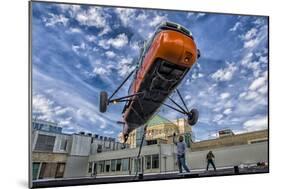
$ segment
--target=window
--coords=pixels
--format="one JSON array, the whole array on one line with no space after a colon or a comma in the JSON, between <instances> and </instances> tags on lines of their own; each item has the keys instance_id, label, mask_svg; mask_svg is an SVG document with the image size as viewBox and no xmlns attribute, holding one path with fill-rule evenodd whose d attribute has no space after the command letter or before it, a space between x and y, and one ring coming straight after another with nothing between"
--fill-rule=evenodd
<instances>
[{"instance_id":1,"label":"window","mask_svg":"<svg viewBox=\"0 0 281 189\"><path fill-rule=\"evenodd\" d=\"M103 152L102 151L102 145L100 144L99 143L97 149L97 153Z\"/></svg>"},{"instance_id":2,"label":"window","mask_svg":"<svg viewBox=\"0 0 281 189\"><path fill-rule=\"evenodd\" d=\"M104 163L106 162L102 161L99 161L97 165L97 172L99 173L103 173L104 171Z\"/></svg>"},{"instance_id":3,"label":"window","mask_svg":"<svg viewBox=\"0 0 281 189\"><path fill-rule=\"evenodd\" d=\"M55 178L56 174L57 164L55 163L42 163L40 172L39 177L39 179L48 178Z\"/></svg>"},{"instance_id":4,"label":"window","mask_svg":"<svg viewBox=\"0 0 281 189\"><path fill-rule=\"evenodd\" d=\"M39 171L40 163L38 162L34 162L32 165L32 179L35 180L37 179L38 171Z\"/></svg>"},{"instance_id":5,"label":"window","mask_svg":"<svg viewBox=\"0 0 281 189\"><path fill-rule=\"evenodd\" d=\"M152 155L152 168L154 169L159 168L159 156L157 153L156 155Z\"/></svg>"},{"instance_id":6,"label":"window","mask_svg":"<svg viewBox=\"0 0 281 189\"><path fill-rule=\"evenodd\" d=\"M111 171L116 171L116 160L111 160Z\"/></svg>"},{"instance_id":7,"label":"window","mask_svg":"<svg viewBox=\"0 0 281 189\"><path fill-rule=\"evenodd\" d=\"M110 161L108 160L106 161L105 162L105 171L108 172L110 171Z\"/></svg>"},{"instance_id":8,"label":"window","mask_svg":"<svg viewBox=\"0 0 281 189\"><path fill-rule=\"evenodd\" d=\"M66 151L67 145L67 140L66 139L62 139L61 141L60 150L62 150Z\"/></svg>"},{"instance_id":9,"label":"window","mask_svg":"<svg viewBox=\"0 0 281 189\"><path fill-rule=\"evenodd\" d=\"M57 166L55 177L56 178L63 178L65 167L65 163L58 163Z\"/></svg>"},{"instance_id":10,"label":"window","mask_svg":"<svg viewBox=\"0 0 281 189\"><path fill-rule=\"evenodd\" d=\"M137 169L140 173L141 169L141 159L134 159L134 170L136 173Z\"/></svg>"},{"instance_id":11,"label":"window","mask_svg":"<svg viewBox=\"0 0 281 189\"><path fill-rule=\"evenodd\" d=\"M122 171L128 171L129 169L129 159L122 159Z\"/></svg>"},{"instance_id":12,"label":"window","mask_svg":"<svg viewBox=\"0 0 281 189\"><path fill-rule=\"evenodd\" d=\"M122 163L121 164L121 159L118 159L116 163L116 171L121 171L121 167Z\"/></svg>"},{"instance_id":13,"label":"window","mask_svg":"<svg viewBox=\"0 0 281 189\"><path fill-rule=\"evenodd\" d=\"M105 144L105 148L107 148L107 149L111 147L110 142L111 141L106 141Z\"/></svg>"},{"instance_id":14,"label":"window","mask_svg":"<svg viewBox=\"0 0 281 189\"><path fill-rule=\"evenodd\" d=\"M93 163L91 162L89 162L88 165L88 173L92 173L92 167Z\"/></svg>"},{"instance_id":15,"label":"window","mask_svg":"<svg viewBox=\"0 0 281 189\"><path fill-rule=\"evenodd\" d=\"M269 139L260 139L258 140L254 140L250 141L250 144L260 143L265 142L269 141L267 140Z\"/></svg>"},{"instance_id":16,"label":"window","mask_svg":"<svg viewBox=\"0 0 281 189\"><path fill-rule=\"evenodd\" d=\"M147 145L150 145L157 144L157 140L149 140L148 142L147 140Z\"/></svg>"},{"instance_id":17,"label":"window","mask_svg":"<svg viewBox=\"0 0 281 189\"><path fill-rule=\"evenodd\" d=\"M38 137L37 142L35 148L35 150L44 151L51 151L49 152L53 151L54 144L55 142L55 138L56 138L55 136L51 136L39 134Z\"/></svg>"},{"instance_id":18,"label":"window","mask_svg":"<svg viewBox=\"0 0 281 189\"><path fill-rule=\"evenodd\" d=\"M147 169L151 169L151 156L149 155L150 156L145 156L145 168Z\"/></svg>"}]
</instances>

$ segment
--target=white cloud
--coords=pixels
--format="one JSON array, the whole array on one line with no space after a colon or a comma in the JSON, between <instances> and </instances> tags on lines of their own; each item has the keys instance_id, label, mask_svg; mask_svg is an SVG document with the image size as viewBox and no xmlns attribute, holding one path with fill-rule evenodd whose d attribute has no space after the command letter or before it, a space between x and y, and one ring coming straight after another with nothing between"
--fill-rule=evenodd
<instances>
[{"instance_id":1,"label":"white cloud","mask_svg":"<svg viewBox=\"0 0 281 189\"><path fill-rule=\"evenodd\" d=\"M244 44L244 48L251 49L253 49L257 47L262 41L266 40L268 35L267 28L269 26L265 25L262 25L264 26L258 26L254 27L247 31L244 35L240 35L240 37L242 40Z\"/></svg>"},{"instance_id":2,"label":"white cloud","mask_svg":"<svg viewBox=\"0 0 281 189\"><path fill-rule=\"evenodd\" d=\"M117 55L112 51L106 51L105 54L108 58L113 58Z\"/></svg>"},{"instance_id":3,"label":"white cloud","mask_svg":"<svg viewBox=\"0 0 281 189\"><path fill-rule=\"evenodd\" d=\"M232 109L230 108L226 109L225 109L223 113L227 115L230 115L228 114L232 113Z\"/></svg>"},{"instance_id":4,"label":"white cloud","mask_svg":"<svg viewBox=\"0 0 281 189\"><path fill-rule=\"evenodd\" d=\"M139 14L136 18L136 20L141 21L141 22L145 21L148 17L145 13L141 13L143 14Z\"/></svg>"},{"instance_id":5,"label":"white cloud","mask_svg":"<svg viewBox=\"0 0 281 189\"><path fill-rule=\"evenodd\" d=\"M83 41L80 45L72 45L72 49L76 54L80 55L80 52L86 49L86 45Z\"/></svg>"},{"instance_id":6,"label":"white cloud","mask_svg":"<svg viewBox=\"0 0 281 189\"><path fill-rule=\"evenodd\" d=\"M266 52L263 52L262 50L254 53L252 52L245 53L247 54L242 58L241 63L241 65L246 68L251 70L256 78L259 77L262 72L263 69L261 68L265 65L262 64L267 64L267 57ZM244 74L247 73L246 69L245 71L244 69ZM241 73L243 74L242 71Z\"/></svg>"},{"instance_id":7,"label":"white cloud","mask_svg":"<svg viewBox=\"0 0 281 189\"><path fill-rule=\"evenodd\" d=\"M108 70L104 69L106 68L100 67L95 67L93 71L93 73L101 76L106 75L109 73Z\"/></svg>"},{"instance_id":8,"label":"white cloud","mask_svg":"<svg viewBox=\"0 0 281 189\"><path fill-rule=\"evenodd\" d=\"M230 93L229 93L225 92L227 93L222 93L220 96L221 99L225 99L230 97Z\"/></svg>"},{"instance_id":9,"label":"white cloud","mask_svg":"<svg viewBox=\"0 0 281 189\"><path fill-rule=\"evenodd\" d=\"M197 16L197 18L203 17L207 14L203 13L198 13Z\"/></svg>"},{"instance_id":10,"label":"white cloud","mask_svg":"<svg viewBox=\"0 0 281 189\"><path fill-rule=\"evenodd\" d=\"M109 39L108 42L110 44L114 47L116 48L120 48L124 46L128 43L128 39L126 35L123 33L121 34L120 34L114 39Z\"/></svg>"},{"instance_id":11,"label":"white cloud","mask_svg":"<svg viewBox=\"0 0 281 189\"><path fill-rule=\"evenodd\" d=\"M237 30L241 25L241 22L236 22L234 26L232 28L231 27L229 31L233 32Z\"/></svg>"},{"instance_id":12,"label":"white cloud","mask_svg":"<svg viewBox=\"0 0 281 189\"><path fill-rule=\"evenodd\" d=\"M64 108L59 106L54 109L56 111L54 112L57 116L62 115L73 111L75 109L68 107L64 107Z\"/></svg>"},{"instance_id":13,"label":"white cloud","mask_svg":"<svg viewBox=\"0 0 281 189\"><path fill-rule=\"evenodd\" d=\"M215 116L213 120L213 122L217 122L221 120L223 117L223 115L221 114L219 114Z\"/></svg>"},{"instance_id":14,"label":"white cloud","mask_svg":"<svg viewBox=\"0 0 281 189\"><path fill-rule=\"evenodd\" d=\"M61 15L56 15L52 13L48 13L48 17L43 17L43 21L45 24L45 26L49 26L49 27L53 26L57 24L62 24L60 25L66 26L66 23L67 25L69 19L65 17L66 16L59 14Z\"/></svg>"},{"instance_id":15,"label":"white cloud","mask_svg":"<svg viewBox=\"0 0 281 189\"><path fill-rule=\"evenodd\" d=\"M82 33L82 30L78 28L74 28L72 26L69 30L70 33Z\"/></svg>"},{"instance_id":16,"label":"white cloud","mask_svg":"<svg viewBox=\"0 0 281 189\"><path fill-rule=\"evenodd\" d=\"M217 70L216 72L211 75L211 76L214 80L221 81L227 81L231 80L234 74L234 73L237 69L234 64L228 64L228 68L227 66L226 68Z\"/></svg>"},{"instance_id":17,"label":"white cloud","mask_svg":"<svg viewBox=\"0 0 281 189\"><path fill-rule=\"evenodd\" d=\"M99 41L98 45L104 48L105 49L109 49L110 47L111 46L118 49L119 48L121 48L128 44L128 38L125 33L123 33L118 35L114 38L112 38L105 40L107 39L103 39Z\"/></svg>"},{"instance_id":18,"label":"white cloud","mask_svg":"<svg viewBox=\"0 0 281 189\"><path fill-rule=\"evenodd\" d=\"M78 5L61 4L60 4L57 4L58 8L59 6L63 12L68 12L72 18L75 17L76 14L80 11L81 11L81 7Z\"/></svg>"},{"instance_id":19,"label":"white cloud","mask_svg":"<svg viewBox=\"0 0 281 189\"><path fill-rule=\"evenodd\" d=\"M259 41L260 42L258 38L253 38L255 39L252 39L248 41L247 40L244 44L244 48L251 48L257 45L258 43L259 45Z\"/></svg>"},{"instance_id":20,"label":"white cloud","mask_svg":"<svg viewBox=\"0 0 281 189\"><path fill-rule=\"evenodd\" d=\"M256 28L252 28L248 31L247 32L246 34L241 36L242 39L247 40L254 39L252 38L256 37L258 30Z\"/></svg>"},{"instance_id":21,"label":"white cloud","mask_svg":"<svg viewBox=\"0 0 281 189\"><path fill-rule=\"evenodd\" d=\"M196 20L200 18L205 16L207 14L203 13L194 13L190 12L188 13L187 14L187 18L191 19L195 19Z\"/></svg>"},{"instance_id":22,"label":"white cloud","mask_svg":"<svg viewBox=\"0 0 281 189\"><path fill-rule=\"evenodd\" d=\"M167 21L167 15L164 16L156 15L149 24L152 28L153 27L157 26L161 23L165 21Z\"/></svg>"},{"instance_id":23,"label":"white cloud","mask_svg":"<svg viewBox=\"0 0 281 189\"><path fill-rule=\"evenodd\" d=\"M259 104L264 104L264 103L266 100L266 96L268 91L267 84L267 71L265 71L262 75L262 76L258 78L251 82L251 83L247 91L244 92L239 95L239 98L242 98L246 100L254 100Z\"/></svg>"},{"instance_id":24,"label":"white cloud","mask_svg":"<svg viewBox=\"0 0 281 189\"><path fill-rule=\"evenodd\" d=\"M92 7L87 10L81 11L78 12L75 17L76 19L80 24L81 25L89 26L93 26L103 30L97 35L101 36L111 31L111 29L106 20L108 18L110 18L110 16L104 12L102 8L98 7Z\"/></svg>"},{"instance_id":25,"label":"white cloud","mask_svg":"<svg viewBox=\"0 0 281 189\"><path fill-rule=\"evenodd\" d=\"M267 94L268 90L267 84L265 84L265 85L258 89L258 92L264 95Z\"/></svg>"},{"instance_id":26,"label":"white cloud","mask_svg":"<svg viewBox=\"0 0 281 189\"><path fill-rule=\"evenodd\" d=\"M44 119L49 121L53 121L53 109L54 101L52 101L44 96L39 94L35 95L33 95L32 103L33 113L37 114L35 115L40 115L41 119L43 118Z\"/></svg>"},{"instance_id":27,"label":"white cloud","mask_svg":"<svg viewBox=\"0 0 281 189\"><path fill-rule=\"evenodd\" d=\"M134 68L132 65L132 63L133 59L130 57L123 57L119 60L118 65L118 71L119 75L123 77L129 74Z\"/></svg>"},{"instance_id":28,"label":"white cloud","mask_svg":"<svg viewBox=\"0 0 281 189\"><path fill-rule=\"evenodd\" d=\"M106 130L102 132L105 134L108 135L114 134L114 131L112 130Z\"/></svg>"},{"instance_id":29,"label":"white cloud","mask_svg":"<svg viewBox=\"0 0 281 189\"><path fill-rule=\"evenodd\" d=\"M183 98L186 100L189 100L193 98L189 95L187 95Z\"/></svg>"},{"instance_id":30,"label":"white cloud","mask_svg":"<svg viewBox=\"0 0 281 189\"><path fill-rule=\"evenodd\" d=\"M246 100L252 100L256 99L259 95L257 92L253 91L250 91L246 93L248 94L243 98Z\"/></svg>"},{"instance_id":31,"label":"white cloud","mask_svg":"<svg viewBox=\"0 0 281 189\"><path fill-rule=\"evenodd\" d=\"M239 98L242 98L246 96L247 94L247 92L242 92L239 96Z\"/></svg>"},{"instance_id":32,"label":"white cloud","mask_svg":"<svg viewBox=\"0 0 281 189\"><path fill-rule=\"evenodd\" d=\"M249 88L251 90L255 90L263 86L266 86L267 79L267 75L260 77L254 80L251 84Z\"/></svg>"},{"instance_id":33,"label":"white cloud","mask_svg":"<svg viewBox=\"0 0 281 189\"><path fill-rule=\"evenodd\" d=\"M196 13L191 12L187 13L187 15L188 19L189 18L193 16L194 16L194 14Z\"/></svg>"},{"instance_id":34,"label":"white cloud","mask_svg":"<svg viewBox=\"0 0 281 189\"><path fill-rule=\"evenodd\" d=\"M116 8L115 12L116 12L120 19L122 24L125 26L131 25L133 23L133 19L135 19L136 18L135 11L134 9L122 8Z\"/></svg>"},{"instance_id":35,"label":"white cloud","mask_svg":"<svg viewBox=\"0 0 281 189\"><path fill-rule=\"evenodd\" d=\"M59 125L63 126L67 126L71 124L71 119L72 121L73 117L68 117L65 119L60 121L59 124Z\"/></svg>"},{"instance_id":36,"label":"white cloud","mask_svg":"<svg viewBox=\"0 0 281 189\"><path fill-rule=\"evenodd\" d=\"M245 129L247 129L249 131L254 131L258 130L267 129L268 127L268 117L266 116L264 117L263 117L255 119L249 120L245 122L244 123L243 125Z\"/></svg>"}]
</instances>

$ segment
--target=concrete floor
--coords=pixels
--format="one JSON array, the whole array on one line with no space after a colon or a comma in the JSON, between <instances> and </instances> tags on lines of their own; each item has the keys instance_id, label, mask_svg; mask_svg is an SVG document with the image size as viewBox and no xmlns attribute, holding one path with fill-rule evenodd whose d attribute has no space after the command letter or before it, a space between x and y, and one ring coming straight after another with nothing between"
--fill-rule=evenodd
<instances>
[{"instance_id":1,"label":"concrete floor","mask_svg":"<svg viewBox=\"0 0 281 189\"><path fill-rule=\"evenodd\" d=\"M98 184L119 183L128 182L151 181L159 180L180 179L193 178L204 177L221 176L240 175L249 174L268 173L269 171L268 167L251 167L253 168L249 168L239 169L239 173L235 173L233 169L227 168L229 169L221 169L216 171L203 171L193 172L188 174L184 174L172 173L162 174L144 175L143 178L139 178L139 176L135 177L136 176L116 176L112 177L94 178L95 177L68 179L61 179L45 180L33 181L33 188L55 187L62 186L66 186L87 185Z\"/></svg>"}]
</instances>

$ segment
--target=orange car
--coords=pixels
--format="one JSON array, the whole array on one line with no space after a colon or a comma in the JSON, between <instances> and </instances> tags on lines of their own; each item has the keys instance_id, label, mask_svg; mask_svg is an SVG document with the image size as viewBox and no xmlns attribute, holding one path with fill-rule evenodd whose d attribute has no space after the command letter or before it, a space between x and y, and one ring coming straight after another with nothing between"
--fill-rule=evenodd
<instances>
[{"instance_id":1,"label":"orange car","mask_svg":"<svg viewBox=\"0 0 281 189\"><path fill-rule=\"evenodd\" d=\"M151 39L141 50L137 68L125 80L109 98L107 98L107 93L103 91L100 95L100 111L105 113L108 103L126 102L123 111L124 127L123 132L125 139L126 139L131 131L145 124L155 113L162 104L167 106L188 116L189 125L194 125L198 119L198 112L195 108L189 112L179 92L177 91L185 107L182 107L168 96L175 90L177 86L200 56L200 52L197 48L190 31L178 24L170 22L165 22L159 26ZM134 72L134 78L130 87L128 96L113 99L113 97L116 93ZM178 107L176 108L164 103L167 98L168 98Z\"/></svg>"}]
</instances>

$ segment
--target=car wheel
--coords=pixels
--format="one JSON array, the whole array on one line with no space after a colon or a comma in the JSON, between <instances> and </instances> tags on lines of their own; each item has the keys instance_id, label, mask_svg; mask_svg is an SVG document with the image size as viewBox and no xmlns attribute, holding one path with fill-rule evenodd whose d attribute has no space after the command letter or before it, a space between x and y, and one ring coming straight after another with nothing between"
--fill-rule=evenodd
<instances>
[{"instance_id":1,"label":"car wheel","mask_svg":"<svg viewBox=\"0 0 281 189\"><path fill-rule=\"evenodd\" d=\"M198 110L196 109L192 109L190 112L191 115L190 115L188 119L188 123L192 126L196 124L198 120L199 114Z\"/></svg>"},{"instance_id":2,"label":"car wheel","mask_svg":"<svg viewBox=\"0 0 281 189\"><path fill-rule=\"evenodd\" d=\"M108 97L107 92L103 91L101 91L100 94L100 104L99 109L100 107L100 112L104 113L105 111L106 113L108 102Z\"/></svg>"}]
</instances>

